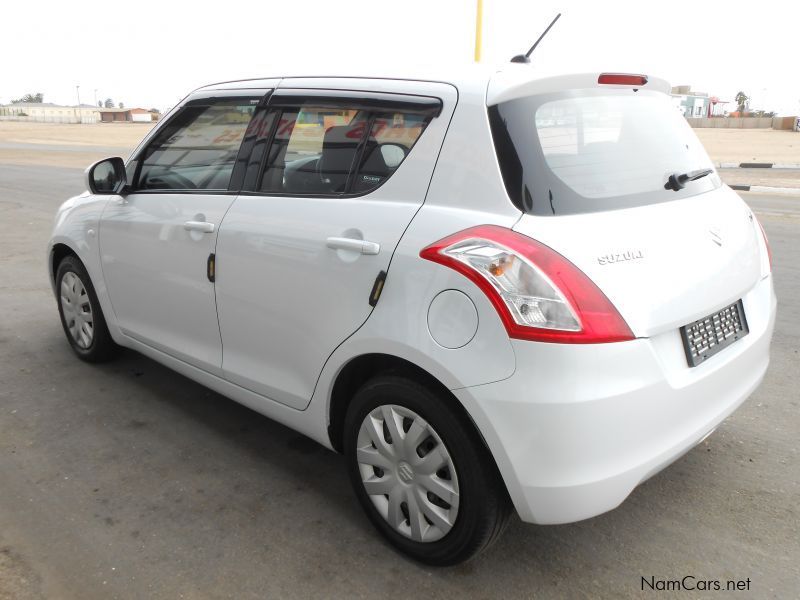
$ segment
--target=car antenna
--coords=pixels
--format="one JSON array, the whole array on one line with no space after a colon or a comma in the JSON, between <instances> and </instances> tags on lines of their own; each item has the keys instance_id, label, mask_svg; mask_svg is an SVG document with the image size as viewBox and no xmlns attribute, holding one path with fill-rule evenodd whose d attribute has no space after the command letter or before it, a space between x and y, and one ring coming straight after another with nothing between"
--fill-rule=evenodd
<instances>
[{"instance_id":1,"label":"car antenna","mask_svg":"<svg viewBox=\"0 0 800 600\"><path fill-rule=\"evenodd\" d=\"M530 63L530 56L535 49L542 40L561 16L559 12L549 25L536 41L527 53L514 56L511 60L512 63Z\"/></svg>"}]
</instances>

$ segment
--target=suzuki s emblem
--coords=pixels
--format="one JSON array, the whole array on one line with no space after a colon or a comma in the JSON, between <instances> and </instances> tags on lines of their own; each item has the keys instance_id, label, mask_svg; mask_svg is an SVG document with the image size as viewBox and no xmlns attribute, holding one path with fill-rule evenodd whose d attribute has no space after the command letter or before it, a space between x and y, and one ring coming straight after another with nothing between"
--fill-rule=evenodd
<instances>
[{"instance_id":1,"label":"suzuki s emblem","mask_svg":"<svg viewBox=\"0 0 800 600\"><path fill-rule=\"evenodd\" d=\"M718 228L710 228L709 232L712 241L716 244L721 247L723 244L722 236Z\"/></svg>"},{"instance_id":2,"label":"suzuki s emblem","mask_svg":"<svg viewBox=\"0 0 800 600\"><path fill-rule=\"evenodd\" d=\"M409 483L413 479L414 475L414 471L409 464L405 462L401 462L397 469L398 475L401 481L405 483Z\"/></svg>"}]
</instances>

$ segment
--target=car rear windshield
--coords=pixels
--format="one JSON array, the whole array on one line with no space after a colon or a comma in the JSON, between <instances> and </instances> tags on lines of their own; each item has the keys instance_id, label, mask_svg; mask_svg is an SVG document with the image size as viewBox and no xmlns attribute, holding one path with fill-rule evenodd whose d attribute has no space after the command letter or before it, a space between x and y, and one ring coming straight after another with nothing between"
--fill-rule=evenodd
<instances>
[{"instance_id":1,"label":"car rear windshield","mask_svg":"<svg viewBox=\"0 0 800 600\"><path fill-rule=\"evenodd\" d=\"M689 197L717 188L722 184L706 152L684 118L666 94L630 89L592 89L520 98L489 107L489 117L498 158L508 195L521 211L538 215L564 215L634 207ZM685 187L676 192L665 187L671 175L694 173L708 169L713 171L708 175L685 183Z\"/></svg>"}]
</instances>

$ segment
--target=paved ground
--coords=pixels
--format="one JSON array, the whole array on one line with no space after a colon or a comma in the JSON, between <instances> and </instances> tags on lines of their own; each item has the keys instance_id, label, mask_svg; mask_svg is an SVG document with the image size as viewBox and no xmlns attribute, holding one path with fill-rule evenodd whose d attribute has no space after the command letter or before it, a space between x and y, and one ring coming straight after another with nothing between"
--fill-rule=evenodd
<instances>
[{"instance_id":1,"label":"paved ground","mask_svg":"<svg viewBox=\"0 0 800 600\"><path fill-rule=\"evenodd\" d=\"M711 437L676 464L639 487L622 507L608 514L572 526L536 527L513 520L502 540L480 559L452 569L426 569L399 556L374 533L350 492L342 459L296 434L130 351L109 366L89 366L75 359L64 339L44 270L43 251L57 203L81 188L81 170L0 165L0 520L0 599L55 598L89 600L97 598L217 598L534 597L641 597L641 576L751 579L751 598L797 598L800 567L798 432L800 423L797 389L800 330L800 198L746 197L761 215L773 245L780 312L770 371L758 392Z\"/></svg>"},{"instance_id":2,"label":"paved ground","mask_svg":"<svg viewBox=\"0 0 800 600\"><path fill-rule=\"evenodd\" d=\"M720 169L719 173L723 181L729 185L733 185L738 184L756 186L765 186L787 188L800 189L800 169L789 169L739 168L737 169Z\"/></svg>"},{"instance_id":3,"label":"paved ground","mask_svg":"<svg viewBox=\"0 0 800 600\"><path fill-rule=\"evenodd\" d=\"M127 157L130 152L152 128L152 124L126 123L111 123L88 125L31 123L0 121L0 164L4 164L73 167L83 169L97 160L114 155Z\"/></svg>"},{"instance_id":4,"label":"paved ground","mask_svg":"<svg viewBox=\"0 0 800 600\"><path fill-rule=\"evenodd\" d=\"M800 164L800 133L796 132L767 129L733 129L699 128L694 130L715 162L764 162Z\"/></svg>"},{"instance_id":5,"label":"paved ground","mask_svg":"<svg viewBox=\"0 0 800 600\"><path fill-rule=\"evenodd\" d=\"M89 124L66 124L32 123L10 121L0 121L0 140L10 142L45 145L106 146L134 147L154 125L150 123L111 123Z\"/></svg>"}]
</instances>

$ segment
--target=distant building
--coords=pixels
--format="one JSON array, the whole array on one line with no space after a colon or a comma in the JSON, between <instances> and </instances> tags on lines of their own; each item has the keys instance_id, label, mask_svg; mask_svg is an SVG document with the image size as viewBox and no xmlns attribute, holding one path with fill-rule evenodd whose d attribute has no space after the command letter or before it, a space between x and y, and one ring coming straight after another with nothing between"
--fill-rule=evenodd
<instances>
[{"instance_id":1,"label":"distant building","mask_svg":"<svg viewBox=\"0 0 800 600\"><path fill-rule=\"evenodd\" d=\"M724 105L730 102L720 100L717 96L710 96L704 92L691 92L691 86L677 86L672 88L671 93L672 98L675 105L685 117L690 118L720 116L725 115Z\"/></svg>"},{"instance_id":2,"label":"distant building","mask_svg":"<svg viewBox=\"0 0 800 600\"><path fill-rule=\"evenodd\" d=\"M153 115L150 111L140 108L126 108L122 109L118 108L99 108L100 118L101 122L144 122L148 123L154 120Z\"/></svg>"},{"instance_id":3,"label":"distant building","mask_svg":"<svg viewBox=\"0 0 800 600\"><path fill-rule=\"evenodd\" d=\"M67 106L50 103L13 103L5 105L0 105L0 120L9 120L56 123L96 123L100 121L99 107L83 104L79 106Z\"/></svg>"},{"instance_id":4,"label":"distant building","mask_svg":"<svg viewBox=\"0 0 800 600\"><path fill-rule=\"evenodd\" d=\"M64 106L51 103L14 103L6 105L0 105L0 120L57 123L76 123L91 124L103 122L140 122L149 123L160 118L160 114L151 112L141 108L103 108L86 104L78 106Z\"/></svg>"}]
</instances>

